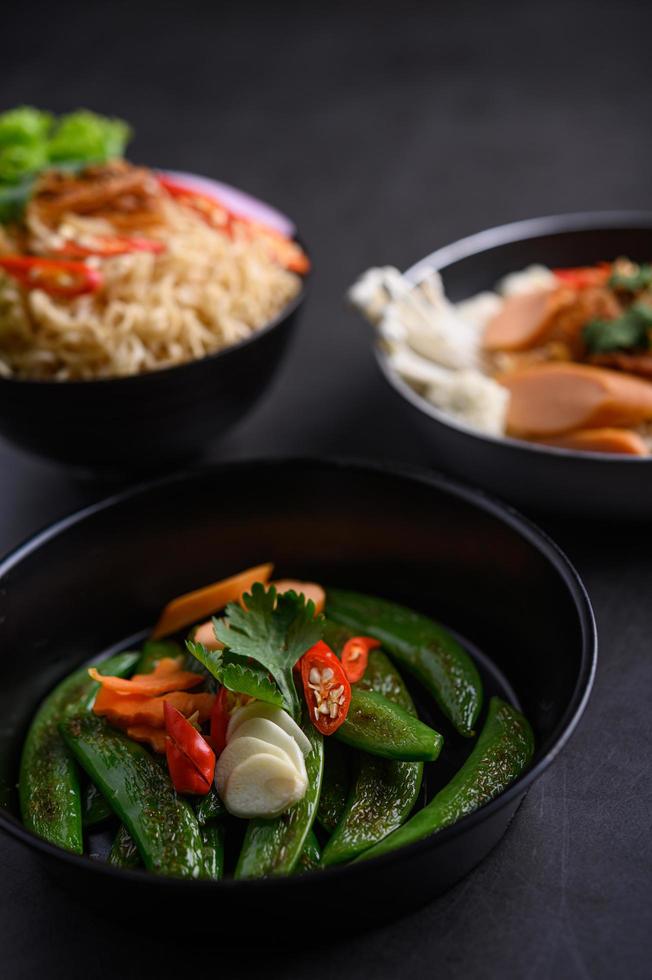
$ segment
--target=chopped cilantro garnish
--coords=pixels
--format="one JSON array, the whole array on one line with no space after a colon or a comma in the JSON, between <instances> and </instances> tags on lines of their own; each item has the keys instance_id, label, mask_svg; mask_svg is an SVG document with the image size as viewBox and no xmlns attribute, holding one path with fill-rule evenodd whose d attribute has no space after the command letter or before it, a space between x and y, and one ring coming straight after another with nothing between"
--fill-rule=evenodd
<instances>
[{"instance_id":1,"label":"chopped cilantro garnish","mask_svg":"<svg viewBox=\"0 0 652 980\"><path fill-rule=\"evenodd\" d=\"M652 307L642 303L638 303L633 305L620 316L612 320L595 320L588 323L583 329L583 338L589 353L598 354L621 350L649 349L649 334L652 329Z\"/></svg>"},{"instance_id":2,"label":"chopped cilantro garnish","mask_svg":"<svg viewBox=\"0 0 652 980\"><path fill-rule=\"evenodd\" d=\"M619 271L617 263L608 282L609 286L614 289L633 293L637 293L652 286L652 265L646 264L636 265L632 263L631 271Z\"/></svg>"},{"instance_id":3,"label":"chopped cilantro garnish","mask_svg":"<svg viewBox=\"0 0 652 980\"><path fill-rule=\"evenodd\" d=\"M186 644L189 652L222 684L229 690L247 695L278 706L283 706L283 698L277 686L265 669L253 663L249 663L229 650L209 650L202 644L188 639Z\"/></svg>"},{"instance_id":4,"label":"chopped cilantro garnish","mask_svg":"<svg viewBox=\"0 0 652 980\"><path fill-rule=\"evenodd\" d=\"M209 651L200 644L188 641L188 649L227 688L285 707L296 720L301 716L301 705L293 679L293 667L303 654L321 639L324 626L322 616L316 616L313 602L292 591L277 595L273 586L267 589L257 582L243 598L246 610L236 603L228 604L224 620L213 619L215 636L226 646L222 651Z\"/></svg>"}]
</instances>

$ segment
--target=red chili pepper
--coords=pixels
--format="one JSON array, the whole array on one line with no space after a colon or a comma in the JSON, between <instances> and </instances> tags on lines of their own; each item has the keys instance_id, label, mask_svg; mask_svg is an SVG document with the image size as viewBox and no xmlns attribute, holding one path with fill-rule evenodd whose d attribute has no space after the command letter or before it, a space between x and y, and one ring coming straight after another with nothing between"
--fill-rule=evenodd
<instances>
[{"instance_id":1,"label":"red chili pepper","mask_svg":"<svg viewBox=\"0 0 652 980\"><path fill-rule=\"evenodd\" d=\"M341 656L342 665L350 683L355 683L363 677L367 667L369 652L380 646L380 641L372 637L364 636L356 636L348 640L344 645Z\"/></svg>"},{"instance_id":2,"label":"red chili pepper","mask_svg":"<svg viewBox=\"0 0 652 980\"><path fill-rule=\"evenodd\" d=\"M226 687L221 687L215 698L210 719L210 734L209 739L212 746L218 756L226 746L226 732L231 715L240 707L250 702L252 698L246 695L230 691Z\"/></svg>"},{"instance_id":3,"label":"red chili pepper","mask_svg":"<svg viewBox=\"0 0 652 980\"><path fill-rule=\"evenodd\" d=\"M302 275L306 275L310 270L311 266L310 261L300 245L292 239L287 237L275 229L256 221L237 216L236 220L238 228L242 227L244 234L250 239L259 239L264 243L271 258L283 267Z\"/></svg>"},{"instance_id":4,"label":"red chili pepper","mask_svg":"<svg viewBox=\"0 0 652 980\"><path fill-rule=\"evenodd\" d=\"M324 735L332 735L345 720L348 713L351 697L351 687L341 662L323 641L320 641L303 655L300 661L304 693L313 724Z\"/></svg>"},{"instance_id":5,"label":"red chili pepper","mask_svg":"<svg viewBox=\"0 0 652 980\"><path fill-rule=\"evenodd\" d=\"M214 750L218 755L223 751L226 746L226 733L229 719L228 700L228 691L226 687L221 687L215 699L210 719L210 738L211 744Z\"/></svg>"},{"instance_id":6,"label":"red chili pepper","mask_svg":"<svg viewBox=\"0 0 652 980\"><path fill-rule=\"evenodd\" d=\"M26 289L40 289L53 296L68 298L96 291L102 284L103 280L100 271L80 262L50 259L28 256L1 256L0 261L0 268L15 279Z\"/></svg>"},{"instance_id":7,"label":"red chili pepper","mask_svg":"<svg viewBox=\"0 0 652 980\"><path fill-rule=\"evenodd\" d=\"M166 756L171 780L177 792L204 795L208 793L212 785L215 767L215 754L204 738L176 708L165 701L164 706L165 726L167 735L166 742Z\"/></svg>"},{"instance_id":8,"label":"red chili pepper","mask_svg":"<svg viewBox=\"0 0 652 980\"><path fill-rule=\"evenodd\" d=\"M147 252L159 254L165 250L165 243L156 240L140 237L118 236L100 236L87 239L87 243L68 241L56 252L58 254L73 258L81 258L89 256L99 256L108 257L137 252Z\"/></svg>"},{"instance_id":9,"label":"red chili pepper","mask_svg":"<svg viewBox=\"0 0 652 980\"><path fill-rule=\"evenodd\" d=\"M611 274L611 265L608 263L601 263L597 266L585 267L565 268L553 269L555 277L563 283L572 287L580 289L605 285Z\"/></svg>"},{"instance_id":10,"label":"red chili pepper","mask_svg":"<svg viewBox=\"0 0 652 980\"><path fill-rule=\"evenodd\" d=\"M233 222L240 219L217 199L197 191L193 188L171 179L163 175L158 175L158 180L161 186L173 197L194 210L209 224L230 235Z\"/></svg>"},{"instance_id":11,"label":"red chili pepper","mask_svg":"<svg viewBox=\"0 0 652 980\"><path fill-rule=\"evenodd\" d=\"M231 211L218 199L197 191L163 175L158 175L159 182L170 195L195 210L207 223L231 236L241 235L248 240L259 239L263 241L272 259L282 266L304 276L310 269L310 261L300 245L277 230L263 223Z\"/></svg>"}]
</instances>

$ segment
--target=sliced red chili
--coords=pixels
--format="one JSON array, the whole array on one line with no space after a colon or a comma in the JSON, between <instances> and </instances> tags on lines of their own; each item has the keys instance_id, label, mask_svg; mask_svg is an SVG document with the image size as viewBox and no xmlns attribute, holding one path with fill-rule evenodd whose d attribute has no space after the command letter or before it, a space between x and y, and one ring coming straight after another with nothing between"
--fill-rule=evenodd
<instances>
[{"instance_id":1,"label":"sliced red chili","mask_svg":"<svg viewBox=\"0 0 652 980\"><path fill-rule=\"evenodd\" d=\"M226 746L226 733L229 719L228 700L228 692L225 687L221 687L216 697L211 714L210 723L210 740L214 750L218 755L223 751Z\"/></svg>"},{"instance_id":2,"label":"sliced red chili","mask_svg":"<svg viewBox=\"0 0 652 980\"><path fill-rule=\"evenodd\" d=\"M305 275L310 271L311 265L308 257L299 244L275 229L259 222L238 216L235 223L236 231L240 228L248 239L260 239L264 244L271 258L280 265L301 275Z\"/></svg>"},{"instance_id":3,"label":"sliced red chili","mask_svg":"<svg viewBox=\"0 0 652 980\"><path fill-rule=\"evenodd\" d=\"M580 289L605 285L611 274L611 265L608 263L602 263L597 266L553 269L554 274L559 281L567 285Z\"/></svg>"},{"instance_id":4,"label":"sliced red chili","mask_svg":"<svg viewBox=\"0 0 652 980\"><path fill-rule=\"evenodd\" d=\"M166 756L171 780L177 792L204 795L208 793L212 785L215 767L215 754L204 738L179 711L166 701L164 705L165 726L167 735L166 742Z\"/></svg>"},{"instance_id":5,"label":"sliced red chili","mask_svg":"<svg viewBox=\"0 0 652 980\"><path fill-rule=\"evenodd\" d=\"M222 686L216 696L213 706L210 719L210 743L218 756L226 746L226 732L231 715L240 707L248 703L253 699L247 695L233 692Z\"/></svg>"},{"instance_id":6,"label":"sliced red chili","mask_svg":"<svg viewBox=\"0 0 652 980\"><path fill-rule=\"evenodd\" d=\"M367 668L369 652L380 646L380 641L372 637L364 636L356 636L348 640L344 645L341 656L342 665L350 683L354 683L362 679Z\"/></svg>"},{"instance_id":7,"label":"sliced red chili","mask_svg":"<svg viewBox=\"0 0 652 980\"><path fill-rule=\"evenodd\" d=\"M82 258L90 256L109 257L137 252L147 252L155 254L159 254L165 250L165 243L157 240L141 237L119 236L98 236L85 238L81 241L67 241L61 248L57 250L57 254L72 258Z\"/></svg>"},{"instance_id":8,"label":"sliced red chili","mask_svg":"<svg viewBox=\"0 0 652 980\"><path fill-rule=\"evenodd\" d=\"M300 661L304 693L313 724L324 735L332 735L345 720L348 713L351 697L351 687L341 662L323 641L320 641L303 655Z\"/></svg>"},{"instance_id":9,"label":"sliced red chili","mask_svg":"<svg viewBox=\"0 0 652 980\"><path fill-rule=\"evenodd\" d=\"M26 289L40 289L53 296L68 298L96 291L102 285L103 279L99 270L92 268L81 262L43 258L30 256L1 256L0 261L0 268L17 281Z\"/></svg>"},{"instance_id":10,"label":"sliced red chili","mask_svg":"<svg viewBox=\"0 0 652 980\"><path fill-rule=\"evenodd\" d=\"M159 175L158 180L162 187L172 196L201 215L207 223L233 237L243 236L246 240L260 239L264 244L271 258L280 265L302 275L307 274L310 269L310 261L299 244L276 229L258 221L231 211L218 199L198 191L163 175Z\"/></svg>"},{"instance_id":11,"label":"sliced red chili","mask_svg":"<svg viewBox=\"0 0 652 980\"><path fill-rule=\"evenodd\" d=\"M232 230L232 224L238 217L217 199L167 177L159 174L158 179L161 186L173 197L197 213L210 225L230 235Z\"/></svg>"}]
</instances>

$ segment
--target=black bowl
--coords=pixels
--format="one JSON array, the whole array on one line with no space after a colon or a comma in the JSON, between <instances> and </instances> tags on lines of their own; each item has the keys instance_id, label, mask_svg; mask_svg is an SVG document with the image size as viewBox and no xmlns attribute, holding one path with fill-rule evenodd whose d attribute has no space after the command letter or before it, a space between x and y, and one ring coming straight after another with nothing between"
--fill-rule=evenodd
<instances>
[{"instance_id":1,"label":"black bowl","mask_svg":"<svg viewBox=\"0 0 652 980\"><path fill-rule=\"evenodd\" d=\"M652 516L652 458L581 452L543 446L509 438L496 438L480 434L455 421L428 402L397 375L386 356L379 348L376 355L384 376L399 395L409 417L419 426L431 448L431 463L528 509L595 517L644 518ZM487 230L437 250L408 270L407 276L416 282L429 268L440 271L447 295L456 303L486 289L492 289L501 277L535 262L553 267L586 265L624 255L643 262L652 259L652 212L600 212L536 218Z\"/></svg>"},{"instance_id":2,"label":"black bowl","mask_svg":"<svg viewBox=\"0 0 652 980\"><path fill-rule=\"evenodd\" d=\"M155 470L196 458L250 410L269 386L288 344L308 289L305 278L298 295L268 324L240 342L215 353L184 364L129 377L76 381L44 381L0 378L0 434L24 450L82 469L106 471Z\"/></svg>"},{"instance_id":3,"label":"black bowl","mask_svg":"<svg viewBox=\"0 0 652 980\"><path fill-rule=\"evenodd\" d=\"M541 775L568 740L587 703L596 664L596 638L591 606L576 572L556 546L523 518L488 498L433 475L334 462L282 461L232 464L153 483L96 505L56 524L15 551L0 567L0 644L4 652L0 682L0 827L40 854L77 895L125 915L127 909L167 910L191 902L197 921L219 923L220 937L281 920L292 925L311 920L318 905L338 906L338 922L360 925L393 917L434 897L471 870L501 838L531 783ZM16 789L18 759L26 728L38 702L56 681L79 664L144 634L170 596L267 559L275 560L279 575L296 575L387 595L432 613L459 633L476 655L489 692L499 689L519 703L534 727L537 748L532 767L494 801L435 836L376 860L287 879L209 882L167 879L125 870L59 850L29 833L18 820ZM451 774L430 765L425 797ZM453 751L455 738L442 728Z\"/></svg>"}]
</instances>

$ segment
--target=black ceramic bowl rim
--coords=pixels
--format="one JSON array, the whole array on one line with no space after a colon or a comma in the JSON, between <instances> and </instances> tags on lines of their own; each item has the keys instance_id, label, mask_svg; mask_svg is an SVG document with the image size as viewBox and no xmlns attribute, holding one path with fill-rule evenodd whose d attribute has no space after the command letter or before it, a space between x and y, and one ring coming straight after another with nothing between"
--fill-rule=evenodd
<instances>
[{"instance_id":1,"label":"black ceramic bowl rim","mask_svg":"<svg viewBox=\"0 0 652 980\"><path fill-rule=\"evenodd\" d=\"M154 881L162 888L192 888L196 893L250 889L272 889L290 881L299 889L302 881L326 875L333 879L349 877L367 867L388 866L399 861L408 853L414 855L440 845L486 819L523 794L548 768L571 737L587 705L594 679L597 661L597 634L592 607L580 576L559 546L537 526L514 509L481 491L469 488L444 476L409 465L388 465L367 460L332 457L286 457L225 463L142 483L64 517L29 538L8 554L0 563L0 578L4 576L25 557L53 538L100 512L164 486L186 481L209 471L219 476L234 471L258 470L269 467L319 464L360 473L394 477L432 487L458 498L500 520L534 546L560 575L575 605L581 630L580 668L576 685L567 707L550 738L550 747L544 756L493 800L436 834L366 862L320 869L292 877L239 880L228 878L216 881L156 876ZM0 827L14 837L48 856L109 877L142 882L147 872L124 869L63 850L32 834L16 818L10 818L0 808Z\"/></svg>"},{"instance_id":2,"label":"black ceramic bowl rim","mask_svg":"<svg viewBox=\"0 0 652 980\"><path fill-rule=\"evenodd\" d=\"M597 211L561 214L522 220L484 230L439 248L413 265L405 272L405 276L415 284L429 271L441 271L454 262L483 252L501 244L516 243L549 234L578 231L636 227L652 229L652 211ZM595 459L604 464L638 466L652 463L652 456L639 456L589 451L578 452L570 449L542 445L506 436L495 436L483 433L458 421L433 405L415 391L395 371L387 354L375 342L374 349L377 362L385 378L398 394L423 414L441 424L480 441L496 445L507 445L526 454L554 456L569 459Z\"/></svg>"},{"instance_id":3,"label":"black ceramic bowl rim","mask_svg":"<svg viewBox=\"0 0 652 980\"><path fill-rule=\"evenodd\" d=\"M164 376L176 372L192 369L195 365L226 358L230 355L252 344L276 328L290 316L304 301L308 292L308 288L311 272L309 271L304 275L300 275L301 286L299 291L273 318L241 340L212 353L177 364L150 370L143 373L129 375L98 378L59 380L9 377L0 375L0 384L58 389L62 387L77 387L84 390L97 385L123 387L135 384L147 378ZM297 228L292 237L301 247L310 259L310 255Z\"/></svg>"}]
</instances>

